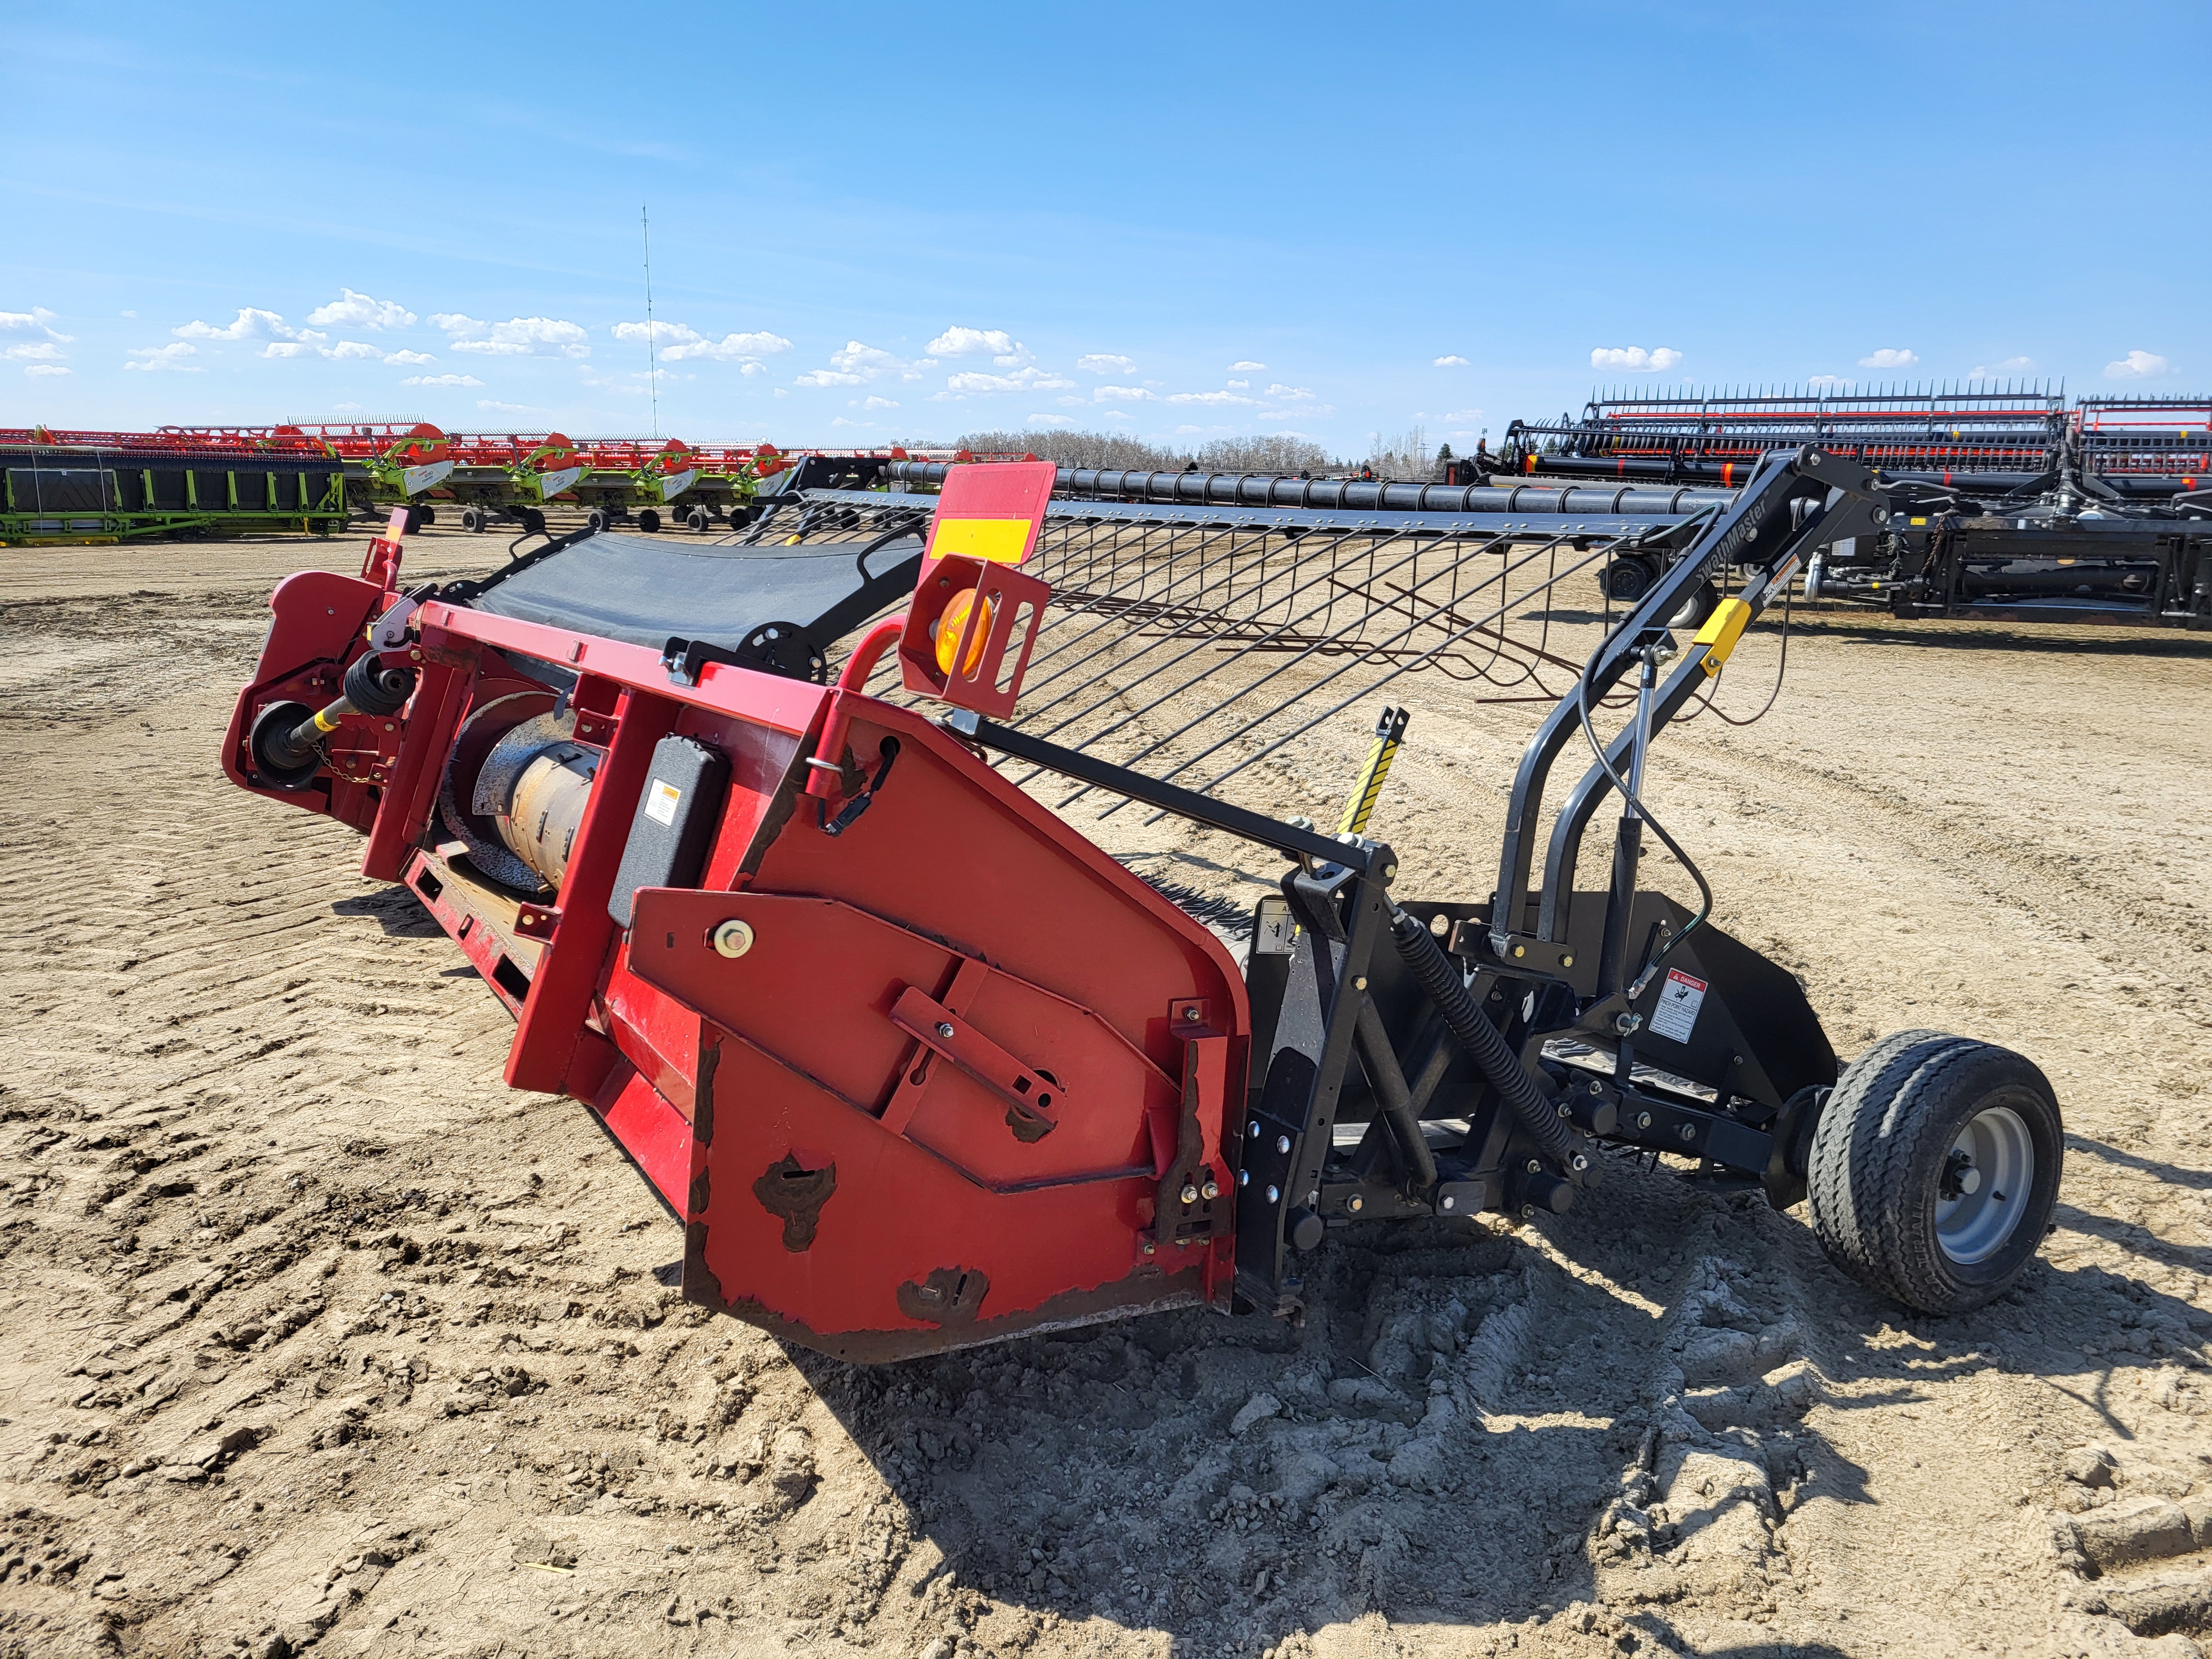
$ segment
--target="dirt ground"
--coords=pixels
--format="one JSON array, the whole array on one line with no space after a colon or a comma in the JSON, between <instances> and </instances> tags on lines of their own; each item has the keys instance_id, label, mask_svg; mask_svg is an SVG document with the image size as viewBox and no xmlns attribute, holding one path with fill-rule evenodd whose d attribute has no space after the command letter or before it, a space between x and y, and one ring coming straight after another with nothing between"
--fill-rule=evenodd
<instances>
[{"instance_id":1,"label":"dirt ground","mask_svg":"<svg viewBox=\"0 0 2212 1659\"><path fill-rule=\"evenodd\" d=\"M1651 793L1714 878L1722 924L1802 975L1841 1054L1896 1029L1933 1024L2015 1046L2050 1074L2071 1130L2057 1232L2020 1291L1964 1320L1910 1318L1832 1271L1796 1214L1660 1171L1621 1176L1565 1218L1397 1227L1333 1242L1305 1323L1170 1314L872 1370L843 1368L684 1304L656 1273L680 1255L679 1231L580 1105L502 1089L510 1021L408 894L362 882L351 832L230 788L215 749L283 572L358 556L350 542L0 552L0 1000L9 1038L0 1097L0 1655L489 1655L1318 1656L2193 1653L2212 1612L2212 1120L2206 1112L2212 640L1819 619L1797 631L1779 707L1743 729L1705 716L1667 738ZM1504 788L1531 712L1401 682L1417 723L1379 816L1413 897L1486 895ZM1220 847L1139 836L1125 849L1152 875L1237 891ZM441 532L419 538L410 571L483 569L497 544ZM1744 647L1722 706L1755 708L1774 672L1771 629ZM1282 787L1340 794L1355 741L1300 756Z\"/></svg>"}]
</instances>

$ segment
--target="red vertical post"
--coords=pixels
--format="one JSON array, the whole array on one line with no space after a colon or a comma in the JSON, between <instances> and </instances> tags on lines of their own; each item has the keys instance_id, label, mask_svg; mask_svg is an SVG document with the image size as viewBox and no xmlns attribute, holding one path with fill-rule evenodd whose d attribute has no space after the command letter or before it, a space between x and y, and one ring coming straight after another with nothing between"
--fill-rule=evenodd
<instances>
[{"instance_id":1,"label":"red vertical post","mask_svg":"<svg viewBox=\"0 0 2212 1659\"><path fill-rule=\"evenodd\" d=\"M393 761L364 852L362 872L374 880L398 881L409 852L427 827L474 672L442 665L426 665L414 698L414 713L403 726L399 750Z\"/></svg>"},{"instance_id":2,"label":"red vertical post","mask_svg":"<svg viewBox=\"0 0 2212 1659\"><path fill-rule=\"evenodd\" d=\"M542 955L520 1018L505 1075L510 1087L545 1092L564 1092L571 1064L617 929L607 904L656 744L673 726L680 705L626 689L616 712L617 730L592 787L561 890L559 925Z\"/></svg>"}]
</instances>

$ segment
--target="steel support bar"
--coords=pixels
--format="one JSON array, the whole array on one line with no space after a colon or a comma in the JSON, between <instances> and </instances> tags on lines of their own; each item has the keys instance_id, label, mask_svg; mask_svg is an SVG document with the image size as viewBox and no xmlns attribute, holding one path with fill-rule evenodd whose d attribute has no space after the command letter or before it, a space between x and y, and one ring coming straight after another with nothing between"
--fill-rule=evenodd
<instances>
[{"instance_id":1,"label":"steel support bar","mask_svg":"<svg viewBox=\"0 0 2212 1659\"><path fill-rule=\"evenodd\" d=\"M1636 664L1638 648L1646 635L1662 629L1714 567L1759 562L1766 573L1742 594L1757 612L1792 576L1810 548L1875 528L1875 514L1886 514L1866 470L1808 448L1770 454L1737 499L1660 578L1601 646L1587 673L1593 706ZM1525 748L1511 793L1501 855L1492 938L1501 951L1522 922L1516 899L1527 890L1547 781L1555 760L1581 726L1578 698L1571 695L1552 711ZM1554 889L1571 883L1571 865L1562 873L1559 849L1572 854L1603 790L1586 777L1569 805L1580 819L1554 842L1554 860L1547 872L1541 938L1557 940L1565 908ZM1692 646L1662 693L1652 713L1654 732L1664 726L1704 681L1705 647ZM1821 502L1790 534L1774 535L1778 526L1787 526L1796 501L1808 498ZM1749 556L1756 545L1770 549L1765 559ZM1826 500L1836 490L1846 493L1832 505Z\"/></svg>"},{"instance_id":2,"label":"steel support bar","mask_svg":"<svg viewBox=\"0 0 2212 1659\"><path fill-rule=\"evenodd\" d=\"M965 710L957 710L944 719L945 726L970 741L1048 769L1302 859L1309 859L1365 872L1372 861L1369 848L1358 843L1337 841L1314 831L1281 822L1012 730Z\"/></svg>"}]
</instances>

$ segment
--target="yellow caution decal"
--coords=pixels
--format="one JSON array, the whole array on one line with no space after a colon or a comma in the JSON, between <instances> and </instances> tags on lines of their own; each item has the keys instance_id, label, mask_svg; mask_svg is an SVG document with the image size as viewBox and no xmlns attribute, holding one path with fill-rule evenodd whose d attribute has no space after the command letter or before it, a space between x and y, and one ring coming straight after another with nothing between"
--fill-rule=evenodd
<instances>
[{"instance_id":1,"label":"yellow caution decal","mask_svg":"<svg viewBox=\"0 0 2212 1659\"><path fill-rule=\"evenodd\" d=\"M1698 632L1694 643L1706 648L1702 665L1707 676L1717 675L1738 641L1753 613L1750 604L1740 597L1732 596L1722 600Z\"/></svg>"}]
</instances>

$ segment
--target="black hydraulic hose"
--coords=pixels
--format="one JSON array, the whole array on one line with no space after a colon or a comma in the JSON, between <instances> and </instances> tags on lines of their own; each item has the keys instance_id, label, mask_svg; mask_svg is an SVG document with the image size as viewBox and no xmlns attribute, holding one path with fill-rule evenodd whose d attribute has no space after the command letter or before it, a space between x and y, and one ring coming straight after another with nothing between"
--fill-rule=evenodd
<instances>
[{"instance_id":1,"label":"black hydraulic hose","mask_svg":"<svg viewBox=\"0 0 2212 1659\"><path fill-rule=\"evenodd\" d=\"M1394 915L1390 934L1402 960L1443 1018L1448 1027L1545 1154L1560 1170L1571 1167L1575 1141L1567 1123L1547 1101L1501 1033L1474 1001L1458 971L1419 920L1401 910Z\"/></svg>"}]
</instances>

